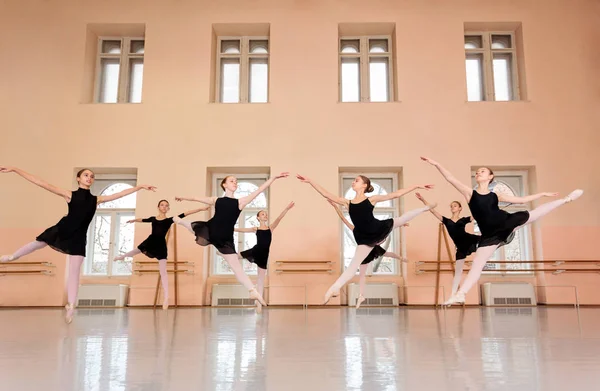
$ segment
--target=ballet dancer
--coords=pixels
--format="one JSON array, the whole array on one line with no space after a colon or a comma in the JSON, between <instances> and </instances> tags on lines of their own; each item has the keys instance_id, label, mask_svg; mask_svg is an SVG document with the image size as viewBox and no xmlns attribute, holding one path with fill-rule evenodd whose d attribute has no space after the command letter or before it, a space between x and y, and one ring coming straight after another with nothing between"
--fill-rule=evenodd
<instances>
[{"instance_id":1,"label":"ballet dancer","mask_svg":"<svg viewBox=\"0 0 600 391\"><path fill-rule=\"evenodd\" d=\"M213 245L229 265L238 281L250 291L250 298L258 300L263 306L267 305L262 296L253 285L249 277L245 274L236 252L233 238L234 228L241 211L253 200L270 186L275 180L288 177L290 173L284 172L266 181L254 192L239 199L235 198L234 194L237 189L237 179L233 176L228 176L223 179L220 185L225 193L223 197L202 197L198 198L182 197L176 197L176 201L193 201L215 206L215 215L208 221L198 221L190 223L174 217L174 222L185 227L196 236L196 243L202 246Z\"/></svg>"},{"instance_id":2,"label":"ballet dancer","mask_svg":"<svg viewBox=\"0 0 600 391\"><path fill-rule=\"evenodd\" d=\"M446 228L456 247L456 259L454 276L453 280L451 296L457 292L461 279L466 257L476 251L480 236L468 233L465 229L467 224L471 223L473 220L471 216L463 217L459 217L463 207L459 201L452 201L450 205L451 219L442 215L435 209L430 209L430 211ZM420 193L416 193L416 197L426 205L430 204L424 199Z\"/></svg>"},{"instance_id":3,"label":"ballet dancer","mask_svg":"<svg viewBox=\"0 0 600 391\"><path fill-rule=\"evenodd\" d=\"M317 192L330 201L348 208L350 217L355 226L353 233L357 246L355 254L349 266L326 292L323 305L327 303L330 299L339 295L340 290L354 275L362 261L367 257L374 247L384 242L393 229L402 226L420 214L436 206L433 205L407 212L401 216L384 220L379 220L374 217L373 210L376 203L398 198L417 189L432 189L433 185L422 185L398 190L389 194L367 197L365 193L374 192L370 179L363 175L356 176L352 184L352 188L357 194L352 201L332 194L305 176L297 174L297 178L302 182L310 184Z\"/></svg>"},{"instance_id":4,"label":"ballet dancer","mask_svg":"<svg viewBox=\"0 0 600 391\"><path fill-rule=\"evenodd\" d=\"M115 200L144 189L145 190L155 191L157 187L146 185L140 185L109 196L96 196L91 194L90 189L95 179L94 173L88 169L81 169L76 176L79 188L75 191L68 191L52 185L35 176L15 167L0 166L0 173L8 173L13 172L30 182L44 189L65 199L68 205L68 213L54 226L47 229L32 242L27 244L11 255L0 256L0 262L11 262L33 252L48 246L59 252L69 255L69 271L67 285L67 302L65 321L70 324L73 318L76 299L79 287L80 271L86 252L87 233L89 225L95 214L98 204Z\"/></svg>"},{"instance_id":5,"label":"ballet dancer","mask_svg":"<svg viewBox=\"0 0 600 391\"><path fill-rule=\"evenodd\" d=\"M168 282L167 263L168 252L167 249L166 236L173 222L173 217L165 217L170 209L170 203L166 200L161 200L158 204L158 215L142 219L135 219L127 221L127 223L137 223L135 222L151 223L152 230L150 235L136 248L119 256L115 257L114 261L122 261L127 257L133 257L138 254L142 253L148 257L158 259L160 278L163 290L163 309L168 310L169 288ZM210 207L203 207L182 213L177 217L182 218L199 212L208 210Z\"/></svg>"},{"instance_id":6,"label":"ballet dancer","mask_svg":"<svg viewBox=\"0 0 600 391\"><path fill-rule=\"evenodd\" d=\"M366 300L364 296L366 283L366 275L367 269L370 263L384 257L387 257L399 260L402 262L406 262L407 260L393 252L389 252L379 245L376 245L361 263L359 269L359 296L356 303L356 309L359 309L362 303ZM332 206L343 223L353 232L355 227L347 220L338 205L329 199L328 201ZM409 224L404 224L403 227L408 227Z\"/></svg>"},{"instance_id":7,"label":"ballet dancer","mask_svg":"<svg viewBox=\"0 0 600 391\"><path fill-rule=\"evenodd\" d=\"M256 217L259 222L259 227L245 228L235 228L234 232L256 233L257 242L255 246L238 254L240 260L245 259L257 265L257 291L262 297L264 289L264 282L267 271L270 247L272 240L272 234L288 211L296 205L293 201L287 206L271 225L267 222L269 221L267 212L264 209L258 212ZM262 313L262 305L259 300L255 300L256 311L258 314Z\"/></svg>"},{"instance_id":8,"label":"ballet dancer","mask_svg":"<svg viewBox=\"0 0 600 391\"><path fill-rule=\"evenodd\" d=\"M443 304L449 306L456 303L464 303L466 294L478 281L485 265L497 248L509 243L514 237L515 230L525 225L533 223L558 207L575 200L583 194L583 190L577 188L564 198L546 203L530 211L521 211L513 213L509 213L499 208L498 201L516 204L524 204L545 197L555 197L559 193L542 193L521 197L498 194L490 191L490 184L494 178L494 174L492 170L486 167L482 167L477 170L475 176L477 187L473 189L457 180L451 173L434 160L424 157L420 158L437 168L444 178L451 184L463 195L469 206L473 217L478 223L481 233L479 244L470 269L464 282L458 291Z\"/></svg>"}]
</instances>

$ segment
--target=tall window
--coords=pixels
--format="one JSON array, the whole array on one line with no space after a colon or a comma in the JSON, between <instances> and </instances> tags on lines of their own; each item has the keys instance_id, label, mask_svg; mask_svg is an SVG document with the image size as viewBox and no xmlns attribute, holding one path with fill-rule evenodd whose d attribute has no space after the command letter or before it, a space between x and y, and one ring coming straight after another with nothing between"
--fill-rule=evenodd
<instances>
[{"instance_id":1,"label":"tall window","mask_svg":"<svg viewBox=\"0 0 600 391\"><path fill-rule=\"evenodd\" d=\"M515 34L511 32L466 32L464 38L464 44L466 55L466 72L468 101L510 101L519 99L517 63L517 54L515 40Z\"/></svg>"},{"instance_id":2,"label":"tall window","mask_svg":"<svg viewBox=\"0 0 600 391\"><path fill-rule=\"evenodd\" d=\"M340 37L339 42L339 93L341 102L387 102L393 100L392 49L392 41L390 36L361 36L357 37Z\"/></svg>"},{"instance_id":3,"label":"tall window","mask_svg":"<svg viewBox=\"0 0 600 391\"><path fill-rule=\"evenodd\" d=\"M142 99L143 65L144 67L144 49L145 43L144 38L99 38L96 80L96 102L103 103L141 103Z\"/></svg>"},{"instance_id":4,"label":"tall window","mask_svg":"<svg viewBox=\"0 0 600 391\"><path fill-rule=\"evenodd\" d=\"M219 37L217 48L217 68L216 95L219 103L268 103L269 61L269 37Z\"/></svg>"},{"instance_id":5,"label":"tall window","mask_svg":"<svg viewBox=\"0 0 600 391\"><path fill-rule=\"evenodd\" d=\"M530 226L525 226L515 231L514 239L508 244L497 249L483 270L487 271L520 270L527 271L531 270L531 265L526 263L502 264L493 263L493 261L525 261L530 260L531 246L531 237ZM527 187L528 180L526 171L496 171L494 180L495 184L493 191L497 194L504 194L512 196L521 196L529 194ZM498 207L510 213L528 210L528 205L524 204L512 204L500 202ZM479 227L475 221L474 228L476 234L480 234ZM476 185L474 174L472 172L472 181L474 187Z\"/></svg>"},{"instance_id":6,"label":"tall window","mask_svg":"<svg viewBox=\"0 0 600 391\"><path fill-rule=\"evenodd\" d=\"M257 197L241 211L236 228L242 228L257 227L259 224L256 216L259 211L264 210L268 210L268 189ZM238 199L248 195L255 191L262 184L267 180L267 176L262 174L248 175L243 175L235 175L238 180L238 189L234 195ZM240 233L234 232L234 242L238 253L252 247L256 244L256 233ZM212 257L214 266L214 274L233 274L233 273L226 261L218 254L215 248L211 246ZM213 196L222 197L224 193L221 189L220 184L226 174L214 174L214 187ZM256 265L243 259L243 266L245 271L250 274L257 274Z\"/></svg>"},{"instance_id":7,"label":"tall window","mask_svg":"<svg viewBox=\"0 0 600 391\"><path fill-rule=\"evenodd\" d=\"M124 275L130 275L132 271L131 258L127 258L124 262L111 262L114 257L132 250L134 246L134 224L126 224L127 220L135 219L136 195L135 193L117 200L100 204L88 231L88 241L83 274L101 276ZM107 196L135 186L135 179L97 179L91 189L93 194Z\"/></svg>"},{"instance_id":8,"label":"tall window","mask_svg":"<svg viewBox=\"0 0 600 391\"><path fill-rule=\"evenodd\" d=\"M366 193L368 197L375 195L383 195L397 190L397 178L395 174L374 174L368 175L375 190L371 193ZM348 267L356 251L356 245L353 234L342 222L343 229L342 246L342 255L344 264L344 268ZM393 218L398 216L398 199L377 203L374 210L374 215L377 219L382 220ZM396 274L398 270L397 264L395 259L385 257L377 260L371 263L372 272L376 274ZM344 174L341 182L343 197L352 201L356 194L351 187L352 183L357 175ZM399 243L397 230L394 230L381 246L389 251L397 253L400 248ZM348 211L344 211L344 215L351 222Z\"/></svg>"}]
</instances>

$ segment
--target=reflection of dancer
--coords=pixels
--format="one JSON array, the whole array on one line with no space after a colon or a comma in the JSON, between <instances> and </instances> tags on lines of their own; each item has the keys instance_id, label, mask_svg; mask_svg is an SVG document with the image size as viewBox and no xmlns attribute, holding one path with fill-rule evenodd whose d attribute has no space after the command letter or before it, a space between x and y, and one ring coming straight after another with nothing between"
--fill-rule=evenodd
<instances>
[{"instance_id":1,"label":"reflection of dancer","mask_svg":"<svg viewBox=\"0 0 600 391\"><path fill-rule=\"evenodd\" d=\"M152 224L152 230L150 236L145 240L135 249L116 257L113 261L121 261L128 257L133 257L138 254L142 253L148 257L158 259L159 267L160 278L163 289L163 309L168 309L169 287L168 283L167 262L167 257L168 253L167 249L166 236L173 222L173 217L166 218L166 214L170 209L170 203L166 200L161 200L158 204L159 215L143 219L136 219L130 220L126 223L143 222ZM210 207L205 207L186 212L179 215L180 218L202 211L208 210Z\"/></svg>"},{"instance_id":2,"label":"reflection of dancer","mask_svg":"<svg viewBox=\"0 0 600 391\"><path fill-rule=\"evenodd\" d=\"M69 270L67 286L68 303L65 307L67 311L65 321L70 324L73 317L76 299L79 287L80 269L86 254L87 229L94 216L98 204L118 199L143 189L155 191L155 186L141 185L107 196L95 196L91 194L90 188L94 182L94 173L88 169L82 169L77 174L78 189L71 192L54 186L31 174L17 168L0 166L0 173L14 172L30 182L64 198L68 204L68 214L61 219L56 225L47 229L32 242L25 245L13 254L0 257L0 262L8 262L13 261L42 248L49 246L55 250L69 255Z\"/></svg>"},{"instance_id":3,"label":"reflection of dancer","mask_svg":"<svg viewBox=\"0 0 600 391\"><path fill-rule=\"evenodd\" d=\"M498 201L518 204L527 203L543 197L554 197L558 193L543 193L522 197L510 196L490 191L489 186L494 177L493 171L486 167L479 168L476 172L475 178L478 184L475 190L460 182L448 171L438 163L430 159L423 157L421 159L435 166L449 183L453 185L466 199L474 218L478 224L482 235L470 270L465 281L456 294L451 296L445 305L450 305L456 303L464 303L466 294L479 279L486 263L497 248L508 243L513 239L515 230L524 225L532 223L558 207L575 200L583 194L583 190L577 189L570 193L567 197L544 204L530 211L525 211L510 213L499 209Z\"/></svg>"},{"instance_id":4,"label":"reflection of dancer","mask_svg":"<svg viewBox=\"0 0 600 391\"><path fill-rule=\"evenodd\" d=\"M462 210L462 204L458 201L451 201L450 208L453 217L448 218L442 215L434 209L430 209L430 212L439 220L443 223L447 230L456 247L456 264L451 294L453 295L457 292L462 276L463 269L466 257L476 251L480 236L467 233L465 229L467 224L474 220L469 216L460 218L460 214ZM416 197L426 205L430 204L417 192Z\"/></svg>"},{"instance_id":5,"label":"reflection of dancer","mask_svg":"<svg viewBox=\"0 0 600 391\"><path fill-rule=\"evenodd\" d=\"M385 240L392 230L405 224L420 214L435 206L426 207L410 211L395 219L379 220L372 214L376 203L395 199L417 189L432 189L433 185L414 186L410 188L398 190L389 194L367 197L364 193L372 193L374 189L369 178L362 175L357 176L352 183L352 189L357 193L352 202L346 199L332 194L308 178L298 174L297 179L309 184L324 197L337 204L348 207L350 217L355 226L353 232L357 245L356 251L351 263L325 294L324 305L333 297L338 296L341 287L352 278L362 261L366 258L376 245L380 244Z\"/></svg>"},{"instance_id":6,"label":"reflection of dancer","mask_svg":"<svg viewBox=\"0 0 600 391\"><path fill-rule=\"evenodd\" d=\"M272 239L272 234L288 211L295 206L294 201L290 203L270 226L268 224L268 216L267 212L263 210L258 212L257 219L259 222L259 227L249 228L236 228L235 232L247 232L256 233L257 242L255 246L250 249L243 251L239 254L239 259L245 259L257 265L257 291L262 297L264 289L264 282L266 275L268 266L269 252ZM262 304L257 300L255 300L256 312L260 314L262 311Z\"/></svg>"},{"instance_id":7,"label":"reflection of dancer","mask_svg":"<svg viewBox=\"0 0 600 391\"><path fill-rule=\"evenodd\" d=\"M196 243L202 246L213 245L220 253L234 273L238 281L244 285L250 292L250 297L258 300L262 305L266 305L262 296L253 285L249 277L245 274L237 255L234 243L234 228L241 211L253 200L270 186L277 179L286 177L290 174L286 172L271 178L264 183L255 191L247 196L238 199L234 198L234 194L237 189L237 179L233 176L228 176L223 179L220 185L225 192L224 197L212 197L190 198L176 197L176 201L194 201L215 206L215 215L208 221L198 221L190 223L174 217L174 222L185 227L196 236Z\"/></svg>"},{"instance_id":8,"label":"reflection of dancer","mask_svg":"<svg viewBox=\"0 0 600 391\"><path fill-rule=\"evenodd\" d=\"M364 293L366 284L366 274L368 266L371 262L383 257L387 257L397 259L406 262L406 259L392 252L387 252L384 248L379 245L376 245L361 263L359 269L360 270L359 275L359 297L356 304L356 309L359 309L361 304L365 301ZM344 224L353 232L355 227L347 220L337 204L330 200L328 201L334 208L336 212ZM404 228L409 224L403 224Z\"/></svg>"}]
</instances>

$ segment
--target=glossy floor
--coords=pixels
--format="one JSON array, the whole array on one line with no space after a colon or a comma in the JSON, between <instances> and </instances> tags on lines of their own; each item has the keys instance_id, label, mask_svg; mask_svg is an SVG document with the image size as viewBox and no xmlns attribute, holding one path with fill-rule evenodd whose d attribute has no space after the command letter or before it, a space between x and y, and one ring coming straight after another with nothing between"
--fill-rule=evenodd
<instances>
[{"instance_id":1,"label":"glossy floor","mask_svg":"<svg viewBox=\"0 0 600 391\"><path fill-rule=\"evenodd\" d=\"M308 391L331 390L567 390L600 390L600 309L588 308L476 308L440 310L421 308L352 309L336 308L293 309L269 308L260 317L248 309L180 309L167 311L143 309L106 310L79 310L71 326L63 323L62 311L55 309L0 309L0 390L78 390L175 390L230 391L247 390Z\"/></svg>"}]
</instances>

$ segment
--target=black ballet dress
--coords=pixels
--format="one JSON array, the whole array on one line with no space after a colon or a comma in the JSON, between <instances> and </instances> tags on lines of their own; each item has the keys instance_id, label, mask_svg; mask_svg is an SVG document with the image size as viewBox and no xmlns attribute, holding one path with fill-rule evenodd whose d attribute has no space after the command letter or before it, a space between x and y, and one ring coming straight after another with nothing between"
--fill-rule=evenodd
<instances>
[{"instance_id":1,"label":"black ballet dress","mask_svg":"<svg viewBox=\"0 0 600 391\"><path fill-rule=\"evenodd\" d=\"M529 218L529 211L524 211L509 213L499 209L497 195L493 192L483 195L480 194L474 189L472 195L469 205L471 211L474 218L478 223L481 234L479 247L483 247L495 245L502 246L511 242L514 237L514 229L526 223Z\"/></svg>"},{"instance_id":2,"label":"black ballet dress","mask_svg":"<svg viewBox=\"0 0 600 391\"><path fill-rule=\"evenodd\" d=\"M253 247L240 253L241 256L251 262L256 264L260 268L266 270L268 265L269 252L272 239L272 231L269 229L264 230L262 229L257 229L256 233L257 239L257 244Z\"/></svg>"},{"instance_id":3,"label":"black ballet dress","mask_svg":"<svg viewBox=\"0 0 600 391\"><path fill-rule=\"evenodd\" d=\"M216 200L215 207L215 215L208 221L198 221L190 223L195 233L197 245L205 246L212 244L221 254L236 254L234 242L234 228L240 213L238 198L222 197Z\"/></svg>"},{"instance_id":4,"label":"black ballet dress","mask_svg":"<svg viewBox=\"0 0 600 391\"><path fill-rule=\"evenodd\" d=\"M361 263L361 265L368 264L377 259L383 256L386 252L386 250L382 247L378 245L376 245L367 256Z\"/></svg>"},{"instance_id":5,"label":"black ballet dress","mask_svg":"<svg viewBox=\"0 0 600 391\"><path fill-rule=\"evenodd\" d=\"M379 220L374 217L373 212L374 207L367 197L366 199L357 204L349 203L349 214L354 226L353 234L357 245L365 245L374 247L384 242L391 232L394 224L393 219Z\"/></svg>"},{"instance_id":6,"label":"black ballet dress","mask_svg":"<svg viewBox=\"0 0 600 391\"><path fill-rule=\"evenodd\" d=\"M173 222L173 218L171 217L160 220L153 216L149 218L142 219L142 222L151 223L152 225L152 231L148 238L141 243L137 248L148 257L158 259L158 260L167 259L168 254L167 249L166 236ZM183 213L178 216L180 218L184 218L185 214Z\"/></svg>"},{"instance_id":7,"label":"black ballet dress","mask_svg":"<svg viewBox=\"0 0 600 391\"><path fill-rule=\"evenodd\" d=\"M95 214L97 207L97 197L91 194L89 189L78 188L76 191L72 191L71 199L68 205L68 213L55 226L51 227L46 230L35 239L38 241L43 242L55 250L65 254L85 257L86 253L87 235L88 228Z\"/></svg>"},{"instance_id":8,"label":"black ballet dress","mask_svg":"<svg viewBox=\"0 0 600 391\"><path fill-rule=\"evenodd\" d=\"M443 217L442 221L448 232L456 247L456 260L461 260L466 258L467 256L476 251L480 238L480 236L467 233L465 229L467 224L471 222L471 217L465 217L458 219L455 223L453 220Z\"/></svg>"}]
</instances>

